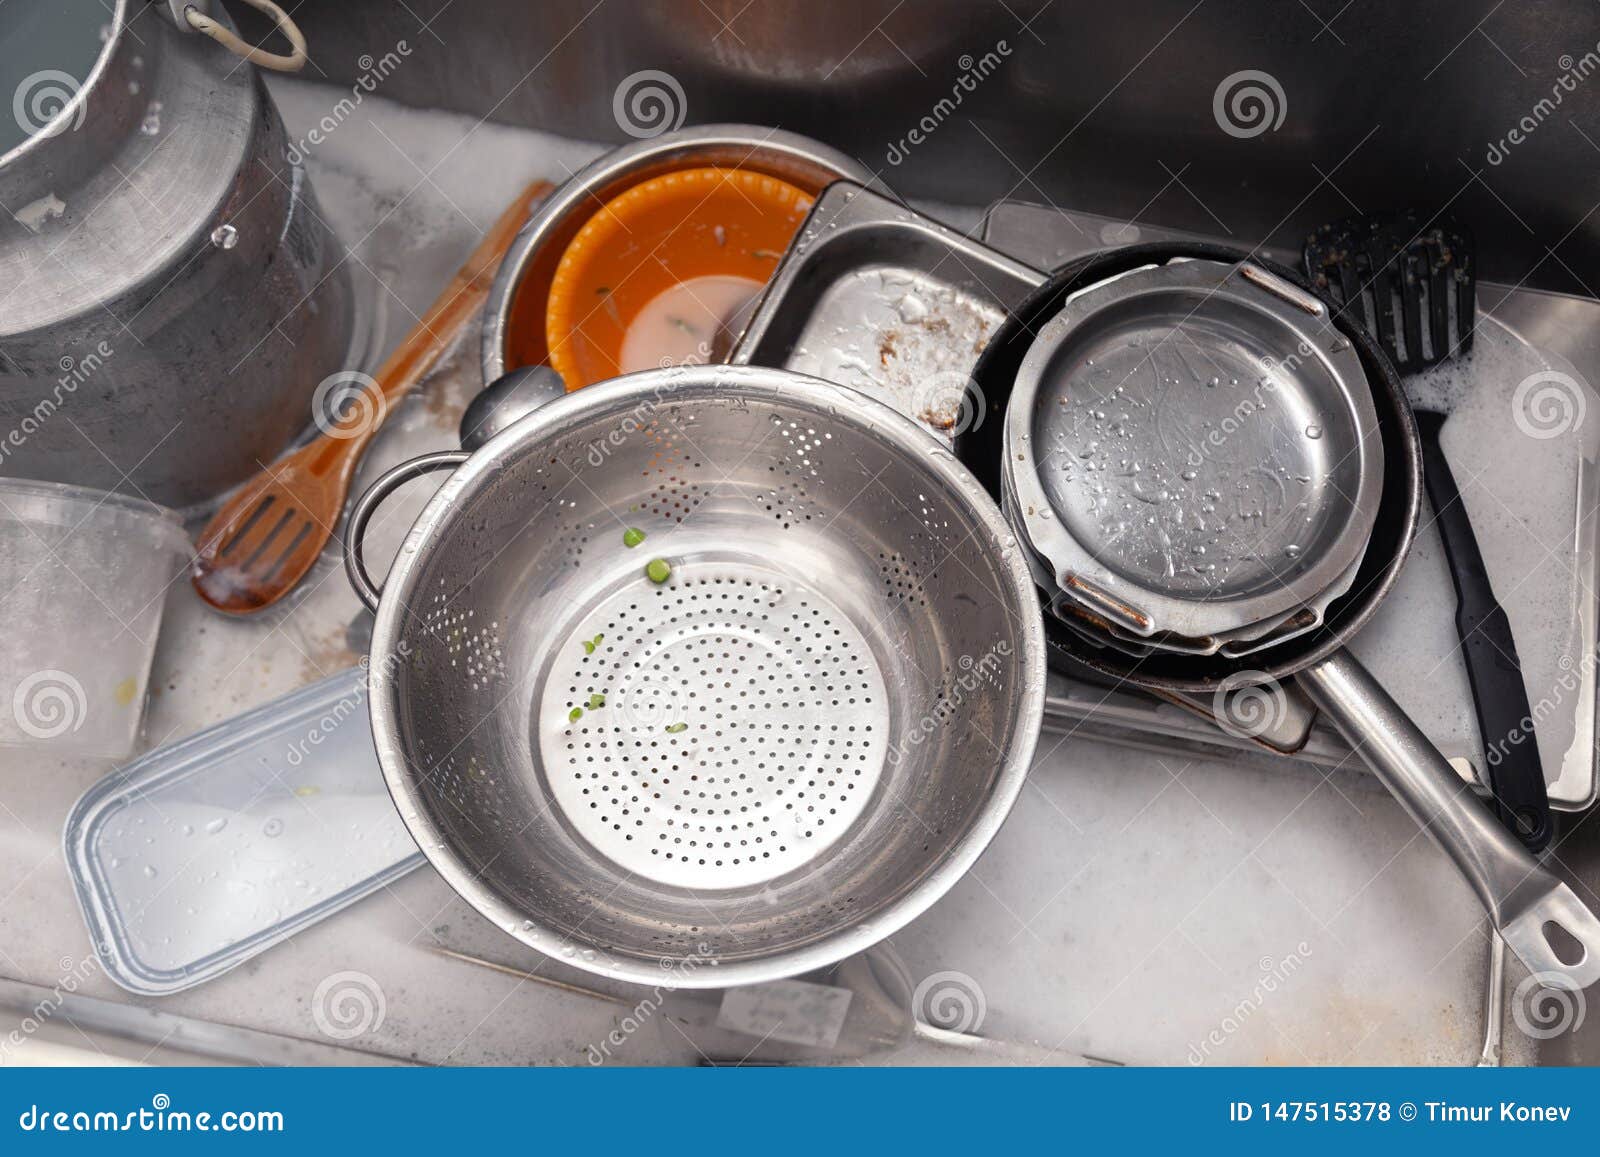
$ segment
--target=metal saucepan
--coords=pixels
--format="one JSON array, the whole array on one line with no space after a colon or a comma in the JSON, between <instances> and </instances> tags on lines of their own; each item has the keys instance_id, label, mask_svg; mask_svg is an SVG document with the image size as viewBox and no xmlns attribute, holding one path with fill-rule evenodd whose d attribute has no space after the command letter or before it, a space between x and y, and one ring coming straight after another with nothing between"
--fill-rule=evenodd
<instances>
[{"instance_id":1,"label":"metal saucepan","mask_svg":"<svg viewBox=\"0 0 1600 1157\"><path fill-rule=\"evenodd\" d=\"M1368 380L1366 388L1376 426L1368 431L1359 425L1360 408L1334 389L1349 384L1317 373L1294 375L1283 409L1324 436L1352 444L1370 440L1382 445L1382 499L1365 540L1355 582L1348 593L1332 601L1322 627L1262 651L1257 657L1268 669L1250 669L1239 659L1154 652L1146 656L1126 655L1108 633L1098 649L1081 630L1067 643L1094 666L1155 689L1191 691L1265 685L1291 675L1350 740L1393 793L1460 868L1506 942L1533 972L1550 983L1585 986L1600 978L1600 921L1493 819L1414 723L1342 644L1369 618L1409 549L1419 513L1420 454L1415 425L1392 372L1362 332L1335 326L1323 310L1316 341L1280 355L1319 360L1346 343L1358 353ZM976 372L980 388L998 372L1020 379L1042 340L1047 349L1067 336L1048 332L1049 322L1077 293L1119 272L1147 253L1094 260L1052 281L996 338ZM1148 553L1136 535L1103 534L1095 541L1078 543L1102 565L1154 585ZM1186 246L1164 258L1208 257L1304 288L1295 274L1216 247ZM1083 366L1060 362L1054 368L1060 375L1033 410L1048 410ZM1563 960L1545 930L1554 923L1581 946L1572 961ZM1297 470L1334 472L1336 462L1309 460L1303 451L1280 447ZM1321 549L1336 554L1357 531L1348 525L1322 539ZM1120 304L1117 324L1139 331L1139 304ZM1173 591L1201 600L1205 591L1186 591L1177 583ZM1311 569L1297 567L1287 578L1291 585ZM1246 455L1255 451L1244 441L1233 448ZM1294 590L1295 599L1317 592Z\"/></svg>"},{"instance_id":2,"label":"metal saucepan","mask_svg":"<svg viewBox=\"0 0 1600 1157\"><path fill-rule=\"evenodd\" d=\"M347 566L356 589L376 609L370 703L380 764L406 824L437 869L478 910L524 943L598 973L653 984L672 966L674 987L727 987L802 973L861 951L923 912L967 870L998 829L1022 787L1043 713L1044 647L1032 580L1010 528L977 481L926 430L853 391L781 370L702 365L631 375L562 396L505 429L475 451L434 454L394 468L357 503L347 537ZM400 481L446 467L454 471L411 529L380 595L361 562L360 541L371 511Z\"/></svg>"}]
</instances>

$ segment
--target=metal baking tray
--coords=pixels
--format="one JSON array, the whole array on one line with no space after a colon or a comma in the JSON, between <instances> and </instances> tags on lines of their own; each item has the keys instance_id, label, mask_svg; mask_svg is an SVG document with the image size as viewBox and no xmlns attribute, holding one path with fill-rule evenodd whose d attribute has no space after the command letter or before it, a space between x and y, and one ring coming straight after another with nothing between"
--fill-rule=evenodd
<instances>
[{"instance_id":1,"label":"metal baking tray","mask_svg":"<svg viewBox=\"0 0 1600 1157\"><path fill-rule=\"evenodd\" d=\"M825 188L766 289L729 358L730 362L790 369L860 390L917 420L947 442L961 429L984 420L982 397L969 387L970 371L1003 318L1046 279L1044 273L977 242L896 201L846 180Z\"/></svg>"},{"instance_id":2,"label":"metal baking tray","mask_svg":"<svg viewBox=\"0 0 1600 1157\"><path fill-rule=\"evenodd\" d=\"M146 755L103 778L80 799L68 816L64 836L67 863L94 944L109 977L131 992L154 995L177 992L213 978L409 872L424 861L393 805L378 764L366 703L366 668L357 666Z\"/></svg>"}]
</instances>

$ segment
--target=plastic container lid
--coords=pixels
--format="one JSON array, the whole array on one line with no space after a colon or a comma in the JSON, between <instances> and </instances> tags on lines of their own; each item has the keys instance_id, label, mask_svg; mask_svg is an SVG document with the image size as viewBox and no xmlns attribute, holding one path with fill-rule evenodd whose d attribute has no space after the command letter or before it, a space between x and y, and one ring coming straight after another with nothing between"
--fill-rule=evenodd
<instances>
[{"instance_id":1,"label":"plastic container lid","mask_svg":"<svg viewBox=\"0 0 1600 1157\"><path fill-rule=\"evenodd\" d=\"M215 977L403 875L424 861L387 792L373 743L366 700L366 669L358 666L144 756L105 777L76 802L63 834L67 861L88 927L108 976L125 988L140 994L171 994Z\"/></svg>"}]
</instances>

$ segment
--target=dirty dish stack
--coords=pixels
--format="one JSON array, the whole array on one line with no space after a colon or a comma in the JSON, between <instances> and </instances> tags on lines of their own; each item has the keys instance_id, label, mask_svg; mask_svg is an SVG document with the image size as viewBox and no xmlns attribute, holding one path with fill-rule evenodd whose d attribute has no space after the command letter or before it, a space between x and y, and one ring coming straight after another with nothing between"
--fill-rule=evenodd
<instances>
[{"instance_id":1,"label":"dirty dish stack","mask_svg":"<svg viewBox=\"0 0 1600 1157\"><path fill-rule=\"evenodd\" d=\"M1143 263L1125 253L1062 275L1010 320L976 370L980 384L1002 378L1011 388L1003 434L1002 498L1053 614L1069 625L1084 661L1116 677L1160 691L1216 694L1254 688L1247 708L1270 716L1290 674L1457 865L1506 942L1545 983L1585 986L1600 977L1600 921L1477 802L1441 754L1342 644L1369 618L1409 549L1418 517L1421 474L1417 429L1392 368L1365 333L1334 317L1295 275L1241 255L1199 246ZM1582 947L1558 951L1547 932L1553 923Z\"/></svg>"}]
</instances>

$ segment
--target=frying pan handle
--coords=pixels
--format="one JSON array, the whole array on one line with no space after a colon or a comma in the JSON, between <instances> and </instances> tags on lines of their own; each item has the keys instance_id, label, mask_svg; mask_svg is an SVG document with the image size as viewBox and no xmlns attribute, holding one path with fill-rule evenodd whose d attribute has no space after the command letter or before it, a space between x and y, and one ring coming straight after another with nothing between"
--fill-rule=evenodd
<instances>
[{"instance_id":1,"label":"frying pan handle","mask_svg":"<svg viewBox=\"0 0 1600 1157\"><path fill-rule=\"evenodd\" d=\"M1600 923L1569 887L1551 874L1485 809L1425 735L1354 656L1343 649L1298 675L1303 688L1342 732L1426 833L1448 854L1476 892L1504 941L1546 986L1580 990L1600 978ZM1583 947L1575 963L1562 962L1545 933L1546 924L1555 923Z\"/></svg>"},{"instance_id":2,"label":"frying pan handle","mask_svg":"<svg viewBox=\"0 0 1600 1157\"><path fill-rule=\"evenodd\" d=\"M344 555L347 576L357 595L369 610L377 612L382 591L370 578L363 559L364 534L372 515L380 504L399 486L419 476L446 468L453 469L472 456L466 451L443 451L423 455L398 464L374 481L357 502L352 510L344 537Z\"/></svg>"}]
</instances>

